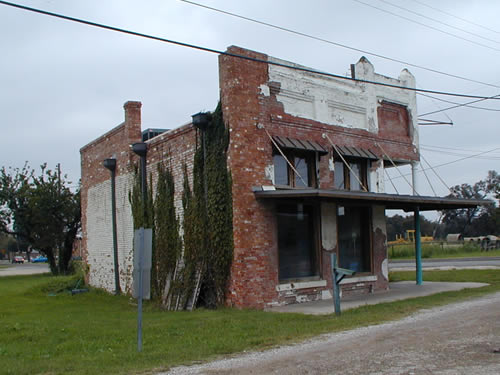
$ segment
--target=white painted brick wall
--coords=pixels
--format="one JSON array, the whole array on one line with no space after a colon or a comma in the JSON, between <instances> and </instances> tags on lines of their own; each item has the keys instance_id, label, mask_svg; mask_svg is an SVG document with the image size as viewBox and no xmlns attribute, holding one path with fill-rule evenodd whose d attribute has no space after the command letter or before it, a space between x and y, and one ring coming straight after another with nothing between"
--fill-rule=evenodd
<instances>
[{"instance_id":1,"label":"white painted brick wall","mask_svg":"<svg viewBox=\"0 0 500 375\"><path fill-rule=\"evenodd\" d=\"M112 228L111 195L111 181L109 180L88 189L87 220L87 244L88 256L87 261L90 268L89 275L90 285L110 291L114 291L114 270ZM129 291L132 284L133 254L133 223L130 204L128 198L128 193L132 185L132 175L128 174L116 177L117 238L118 246L118 258L120 274L120 283L122 291Z\"/></svg>"}]
</instances>

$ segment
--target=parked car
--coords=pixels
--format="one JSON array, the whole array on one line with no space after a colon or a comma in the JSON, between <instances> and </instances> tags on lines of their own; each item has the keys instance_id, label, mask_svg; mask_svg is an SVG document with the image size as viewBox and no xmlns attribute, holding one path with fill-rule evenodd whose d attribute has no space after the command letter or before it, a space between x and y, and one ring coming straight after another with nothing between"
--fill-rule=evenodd
<instances>
[{"instance_id":1,"label":"parked car","mask_svg":"<svg viewBox=\"0 0 500 375\"><path fill-rule=\"evenodd\" d=\"M25 259L21 256L14 256L13 260L12 258L12 263L24 263L25 261Z\"/></svg>"},{"instance_id":2,"label":"parked car","mask_svg":"<svg viewBox=\"0 0 500 375\"><path fill-rule=\"evenodd\" d=\"M39 256L37 257L33 259L32 258L32 263L48 262L46 261L48 261L47 257L43 256Z\"/></svg>"}]
</instances>

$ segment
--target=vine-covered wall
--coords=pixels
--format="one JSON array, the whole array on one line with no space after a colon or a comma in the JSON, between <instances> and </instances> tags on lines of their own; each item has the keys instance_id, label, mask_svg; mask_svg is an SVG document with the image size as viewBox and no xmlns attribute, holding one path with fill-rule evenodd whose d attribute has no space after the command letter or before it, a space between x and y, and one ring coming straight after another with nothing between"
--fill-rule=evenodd
<instances>
[{"instance_id":1,"label":"vine-covered wall","mask_svg":"<svg viewBox=\"0 0 500 375\"><path fill-rule=\"evenodd\" d=\"M208 127L203 131L198 132L198 140L193 162L192 179L193 189L190 188L188 169L185 165L182 199L183 212L182 229L183 237L179 234L181 226L175 210L174 197L176 189L172 172L165 159L159 163L154 188L153 177L149 177L148 190L148 202L142 202L140 175L138 168L134 170L134 185L129 195L135 227L152 227L154 231L151 283L152 297L168 309L193 309L197 304L212 308L224 304L233 256L232 202L231 177L227 167L227 149L229 141L229 133L224 123L220 103L212 116ZM178 156L169 154L170 160ZM157 192L153 200L153 190Z\"/></svg>"}]
</instances>

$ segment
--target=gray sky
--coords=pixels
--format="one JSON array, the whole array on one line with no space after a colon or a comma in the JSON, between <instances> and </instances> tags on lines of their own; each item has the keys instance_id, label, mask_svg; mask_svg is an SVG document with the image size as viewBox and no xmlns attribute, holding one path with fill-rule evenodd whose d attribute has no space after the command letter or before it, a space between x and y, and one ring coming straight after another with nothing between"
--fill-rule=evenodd
<instances>
[{"instance_id":1,"label":"gray sky","mask_svg":"<svg viewBox=\"0 0 500 375\"><path fill-rule=\"evenodd\" d=\"M35 167L46 161L52 169L59 162L74 184L81 177L79 148L123 121L123 103L130 99L143 102L143 128L172 128L188 122L192 113L214 109L218 100L218 78L217 55L99 29L0 5L0 127L2 136L0 146L0 165L21 167L25 160ZM361 0L377 7L469 40L460 39L364 5L354 0L306 1L287 0L223 1L199 0L204 4L414 64L500 86L500 27L498 20L500 5L499 1ZM92 21L220 50L230 45L237 45L318 69L343 75L363 54L221 14L176 0L131 1L127 0L31 0L21 0L17 3ZM461 108L434 115L433 119L449 121L445 113L453 120L455 126L420 126L420 136L423 156L433 165L440 165L480 152L497 149L493 152L438 168L439 173L448 185L475 182L485 177L490 169L500 170L500 101L484 101L476 105L498 110L492 111ZM407 67L415 75L418 87L423 88L488 96L500 94L500 89L444 76L413 67ZM366 54L378 73L396 77L406 65L392 62ZM430 112L451 105L419 96L418 113ZM442 183L429 170L429 176L439 196L448 193ZM452 28L394 7L390 2L448 24ZM433 195L424 176L420 174L420 194ZM409 188L400 177L397 181L400 193L409 193ZM463 103L468 100L451 97L440 98ZM428 5L456 16L450 16L423 5ZM481 25L493 31L468 23L456 17Z\"/></svg>"}]
</instances>

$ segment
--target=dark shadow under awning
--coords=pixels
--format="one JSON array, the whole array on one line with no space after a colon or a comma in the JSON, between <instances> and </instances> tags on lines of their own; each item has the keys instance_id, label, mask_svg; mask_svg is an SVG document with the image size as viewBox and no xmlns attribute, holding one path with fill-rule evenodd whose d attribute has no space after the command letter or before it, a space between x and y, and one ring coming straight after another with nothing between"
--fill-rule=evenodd
<instances>
[{"instance_id":1,"label":"dark shadow under awning","mask_svg":"<svg viewBox=\"0 0 500 375\"><path fill-rule=\"evenodd\" d=\"M473 208L478 206L494 203L490 200L467 199L440 197L402 195L355 191L314 189L296 189L264 190L255 189L254 193L257 199L306 199L334 201L340 204L372 204L383 205L387 209L401 209L407 211L414 211L417 207L422 211L467 208Z\"/></svg>"}]
</instances>

